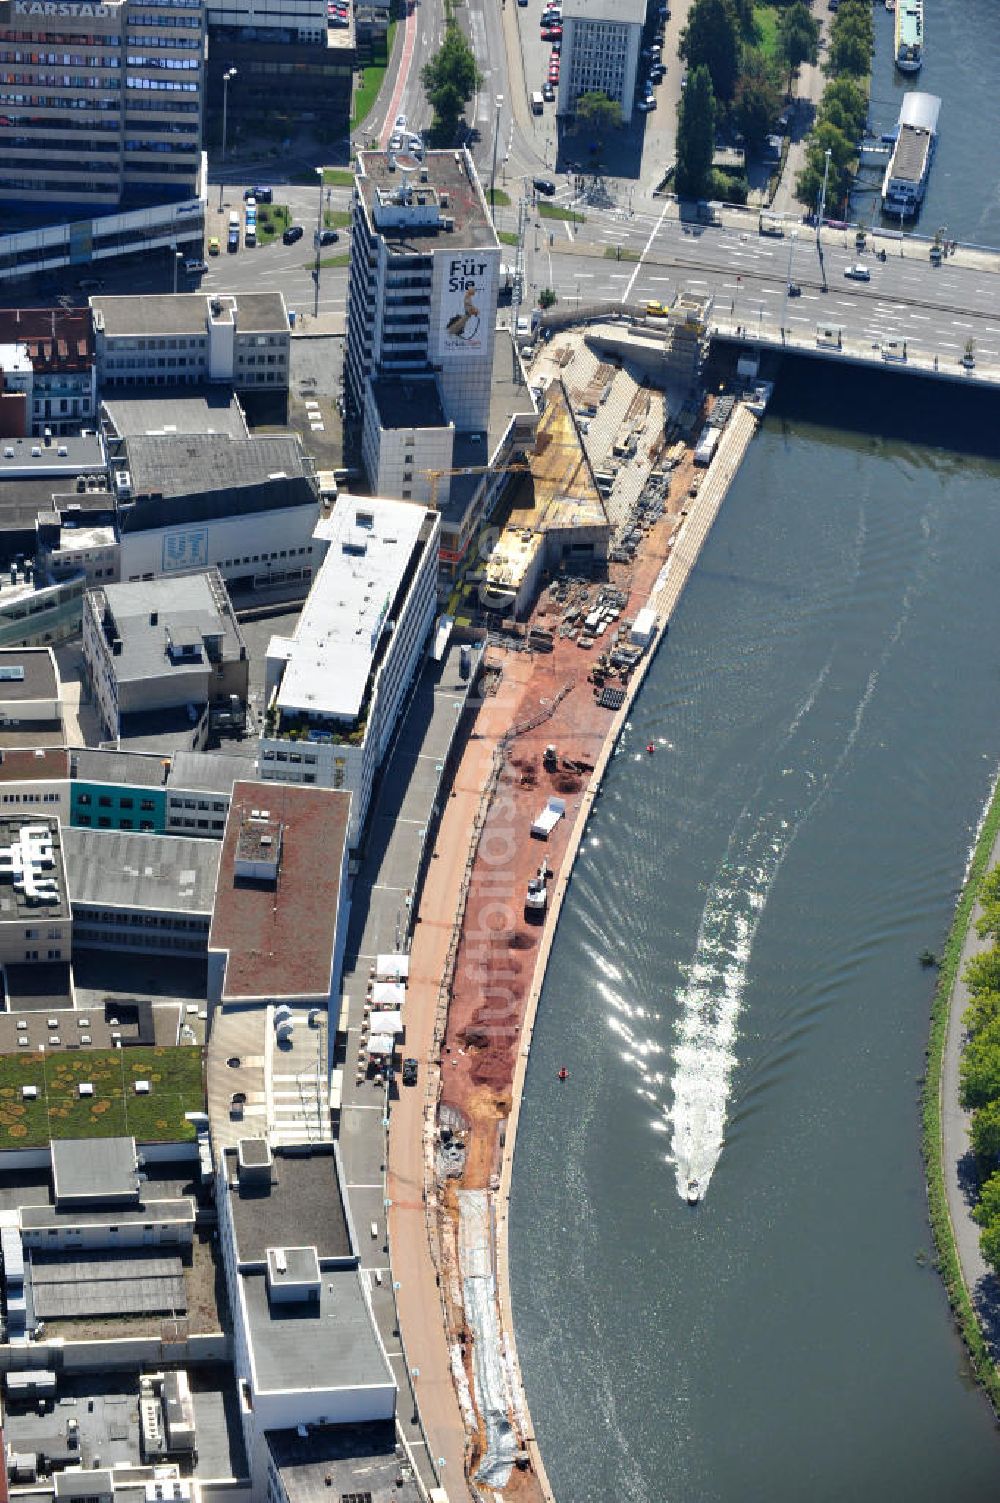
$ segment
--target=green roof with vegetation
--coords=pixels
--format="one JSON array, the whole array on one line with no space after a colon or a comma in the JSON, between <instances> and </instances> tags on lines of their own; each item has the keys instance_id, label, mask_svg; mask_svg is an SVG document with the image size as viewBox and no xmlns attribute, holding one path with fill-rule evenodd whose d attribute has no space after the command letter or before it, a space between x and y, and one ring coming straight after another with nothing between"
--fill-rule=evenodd
<instances>
[{"instance_id":1,"label":"green roof with vegetation","mask_svg":"<svg viewBox=\"0 0 1000 1503\"><path fill-rule=\"evenodd\" d=\"M204 1110L202 1051L199 1047L140 1047L107 1050L61 1051L0 1057L0 1148L37 1147L51 1139L132 1136L141 1141L192 1140L196 1133L184 1114ZM22 1087L36 1086L38 1099L24 1101ZM137 1094L134 1084L141 1079L150 1082L149 1094ZM91 1083L94 1094L80 1096L79 1085Z\"/></svg>"}]
</instances>

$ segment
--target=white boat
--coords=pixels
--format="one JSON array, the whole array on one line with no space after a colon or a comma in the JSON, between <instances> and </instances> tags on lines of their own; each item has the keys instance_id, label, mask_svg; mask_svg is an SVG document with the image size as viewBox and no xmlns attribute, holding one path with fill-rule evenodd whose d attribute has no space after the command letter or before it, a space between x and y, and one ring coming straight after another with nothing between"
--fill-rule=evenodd
<instances>
[{"instance_id":1,"label":"white boat","mask_svg":"<svg viewBox=\"0 0 1000 1503\"><path fill-rule=\"evenodd\" d=\"M694 1205L698 1203L701 1197L700 1184L696 1178L690 1178L687 1183L687 1188L686 1197L689 1205Z\"/></svg>"},{"instance_id":2,"label":"white boat","mask_svg":"<svg viewBox=\"0 0 1000 1503\"><path fill-rule=\"evenodd\" d=\"M895 62L897 68L903 72L917 72L922 67L924 44L924 15L923 0L899 0L895 13L894 34Z\"/></svg>"},{"instance_id":3,"label":"white boat","mask_svg":"<svg viewBox=\"0 0 1000 1503\"><path fill-rule=\"evenodd\" d=\"M882 190L884 212L891 217L910 217L918 213L923 200L936 146L941 101L938 97L917 91L905 93L900 113L896 142L885 173Z\"/></svg>"}]
</instances>

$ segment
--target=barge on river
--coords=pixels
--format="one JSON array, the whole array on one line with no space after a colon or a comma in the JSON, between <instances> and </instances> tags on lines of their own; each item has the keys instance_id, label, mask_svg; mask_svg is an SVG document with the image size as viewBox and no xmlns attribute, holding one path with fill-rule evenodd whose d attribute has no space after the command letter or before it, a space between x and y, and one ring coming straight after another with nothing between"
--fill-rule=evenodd
<instances>
[{"instance_id":1,"label":"barge on river","mask_svg":"<svg viewBox=\"0 0 1000 1503\"><path fill-rule=\"evenodd\" d=\"M910 92L905 95L900 114L896 142L884 178L882 192L884 214L893 217L911 217L917 214L924 197L937 139L937 127L941 101L935 96L920 92Z\"/></svg>"},{"instance_id":2,"label":"barge on river","mask_svg":"<svg viewBox=\"0 0 1000 1503\"><path fill-rule=\"evenodd\" d=\"M894 52L896 68L903 72L917 72L922 67L924 46L924 13L923 0L898 0L895 11L894 32Z\"/></svg>"}]
</instances>

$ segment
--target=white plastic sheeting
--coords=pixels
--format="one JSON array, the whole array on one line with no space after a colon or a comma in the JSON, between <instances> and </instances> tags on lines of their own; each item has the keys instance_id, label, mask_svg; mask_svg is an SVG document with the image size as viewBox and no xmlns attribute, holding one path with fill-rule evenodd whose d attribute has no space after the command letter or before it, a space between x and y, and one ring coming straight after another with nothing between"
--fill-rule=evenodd
<instances>
[{"instance_id":1,"label":"white plastic sheeting","mask_svg":"<svg viewBox=\"0 0 1000 1503\"><path fill-rule=\"evenodd\" d=\"M459 1257L463 1280L465 1319L473 1334L473 1373L475 1398L486 1436L486 1449L475 1480L496 1488L503 1488L509 1479L518 1446L510 1418L511 1405L506 1366L500 1331L497 1297L491 1251L489 1198L486 1191L459 1191Z\"/></svg>"}]
</instances>

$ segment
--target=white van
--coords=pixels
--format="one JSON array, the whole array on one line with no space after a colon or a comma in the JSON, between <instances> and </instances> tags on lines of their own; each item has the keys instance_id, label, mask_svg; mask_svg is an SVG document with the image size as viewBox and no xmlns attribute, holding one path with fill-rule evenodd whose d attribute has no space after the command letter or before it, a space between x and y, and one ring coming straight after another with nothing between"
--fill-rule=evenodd
<instances>
[{"instance_id":1,"label":"white van","mask_svg":"<svg viewBox=\"0 0 1000 1503\"><path fill-rule=\"evenodd\" d=\"M536 115L542 115L544 108L544 101L541 91L534 91L531 96L531 106L532 112Z\"/></svg>"}]
</instances>

